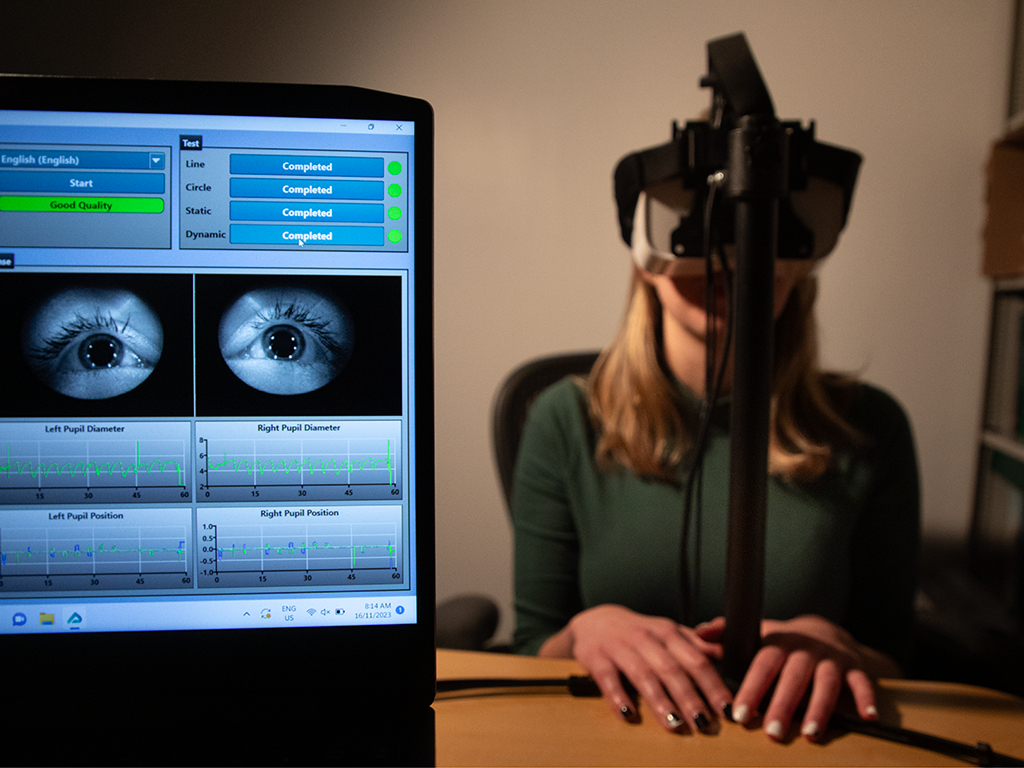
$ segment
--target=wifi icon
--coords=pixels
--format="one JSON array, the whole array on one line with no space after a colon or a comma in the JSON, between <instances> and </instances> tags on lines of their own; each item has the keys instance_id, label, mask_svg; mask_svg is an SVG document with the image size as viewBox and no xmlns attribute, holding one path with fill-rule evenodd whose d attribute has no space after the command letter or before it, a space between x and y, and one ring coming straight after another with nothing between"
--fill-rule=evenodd
<instances>
[{"instance_id":1,"label":"wifi icon","mask_svg":"<svg viewBox=\"0 0 1024 768\"><path fill-rule=\"evenodd\" d=\"M316 609L312 608L306 610L306 612L311 616L315 614L316 613Z\"/></svg>"}]
</instances>

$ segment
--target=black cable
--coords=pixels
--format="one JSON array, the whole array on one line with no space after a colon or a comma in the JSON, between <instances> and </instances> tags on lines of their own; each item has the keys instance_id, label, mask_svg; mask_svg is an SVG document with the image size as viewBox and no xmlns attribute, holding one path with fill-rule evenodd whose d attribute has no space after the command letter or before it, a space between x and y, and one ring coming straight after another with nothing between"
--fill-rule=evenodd
<instances>
[{"instance_id":1,"label":"black cable","mask_svg":"<svg viewBox=\"0 0 1024 768\"><path fill-rule=\"evenodd\" d=\"M693 625L699 612L701 539L703 483L703 462L708 443L713 412L722 388L731 348L733 325L732 275L723 255L721 243L712 244L712 221L715 192L720 181L709 179L709 192L705 203L704 220L705 306L705 391L698 422L697 432L691 451L691 460L685 490L680 548L680 578L682 606L681 623L687 626ZM714 282L714 258L717 254L726 297L726 326L721 365L716 368L718 345L718 332L715 316L717 300ZM691 526L696 529L695 555L691 582L689 547Z\"/></svg>"},{"instance_id":2,"label":"black cable","mask_svg":"<svg viewBox=\"0 0 1024 768\"><path fill-rule=\"evenodd\" d=\"M691 450L691 458L686 483L680 537L680 598L682 602L680 623L691 627L698 612L695 603L699 600L700 560L699 546L697 550L692 584L690 571L689 544L692 513L696 494L697 524L698 531L702 514L703 464L714 401L713 389L715 379L714 372L717 342L717 329L714 319L715 298L711 238L711 220L713 208L715 186L710 185L704 212L703 258L705 270L705 389L698 420L697 430Z\"/></svg>"},{"instance_id":3,"label":"black cable","mask_svg":"<svg viewBox=\"0 0 1024 768\"><path fill-rule=\"evenodd\" d=\"M583 676L571 676L567 678L542 678L524 679L514 678L510 679L502 678L472 678L441 680L436 681L436 689L438 693L476 689L532 687L549 687L566 688L574 697L598 697L602 695L598 686L591 678Z\"/></svg>"},{"instance_id":4,"label":"black cable","mask_svg":"<svg viewBox=\"0 0 1024 768\"><path fill-rule=\"evenodd\" d=\"M875 721L870 721L834 714L829 725L849 731L872 737L912 746L977 764L981 766L1024 766L1024 760L1004 754L994 752L989 744L982 742L972 745L900 727L892 726Z\"/></svg>"}]
</instances>

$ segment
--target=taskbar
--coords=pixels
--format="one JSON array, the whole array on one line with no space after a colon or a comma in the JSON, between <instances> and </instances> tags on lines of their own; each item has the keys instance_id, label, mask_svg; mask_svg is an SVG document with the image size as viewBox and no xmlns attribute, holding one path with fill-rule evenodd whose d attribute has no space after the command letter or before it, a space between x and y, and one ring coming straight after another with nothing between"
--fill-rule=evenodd
<instances>
[{"instance_id":1,"label":"taskbar","mask_svg":"<svg viewBox=\"0 0 1024 768\"><path fill-rule=\"evenodd\" d=\"M46 633L192 630L291 627L354 626L393 624L412 624L416 622L416 596L307 597L297 598L285 595L202 601L191 600L145 601L104 600L14 601L0 605L0 634L31 634Z\"/></svg>"}]
</instances>

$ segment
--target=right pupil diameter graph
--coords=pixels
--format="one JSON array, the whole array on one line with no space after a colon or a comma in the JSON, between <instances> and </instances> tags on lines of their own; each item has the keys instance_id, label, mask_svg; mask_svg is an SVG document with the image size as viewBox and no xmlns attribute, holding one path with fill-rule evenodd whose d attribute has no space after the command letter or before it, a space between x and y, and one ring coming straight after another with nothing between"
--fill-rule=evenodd
<instances>
[{"instance_id":1,"label":"right pupil diameter graph","mask_svg":"<svg viewBox=\"0 0 1024 768\"><path fill-rule=\"evenodd\" d=\"M402 498L401 420L376 420L372 421L255 422L209 422L197 424L200 501L223 502L248 501L287 501L378 500Z\"/></svg>"}]
</instances>

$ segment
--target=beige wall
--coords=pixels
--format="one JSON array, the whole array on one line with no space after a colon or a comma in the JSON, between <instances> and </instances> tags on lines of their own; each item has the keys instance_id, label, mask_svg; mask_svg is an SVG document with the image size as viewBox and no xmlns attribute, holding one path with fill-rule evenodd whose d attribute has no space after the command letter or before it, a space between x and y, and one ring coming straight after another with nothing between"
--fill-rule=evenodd
<instances>
[{"instance_id":1,"label":"beige wall","mask_svg":"<svg viewBox=\"0 0 1024 768\"><path fill-rule=\"evenodd\" d=\"M925 525L929 533L962 535L969 523L988 305L986 284L979 276L979 235L983 219L983 169L988 143L1000 132L1006 104L1012 12L1010 0L671 0L466 0L346 2L181 2L67 3L59 13L48 4L43 26L28 3L5 9L0 42L0 70L107 75L348 83L419 96L433 102L437 118L436 337L437 341L438 595L474 590L494 594L505 609L501 635L511 633L510 533L491 462L487 417L493 393L504 374L525 358L548 352L601 346L610 338L620 316L629 266L615 227L610 171L621 154L667 140L671 119L691 116L708 103L697 82L704 70L707 39L745 30L782 118L816 118L821 139L860 149L866 157L850 227L824 270L820 309L823 357L832 366L861 373L900 397L914 421L923 473Z\"/></svg>"}]
</instances>

